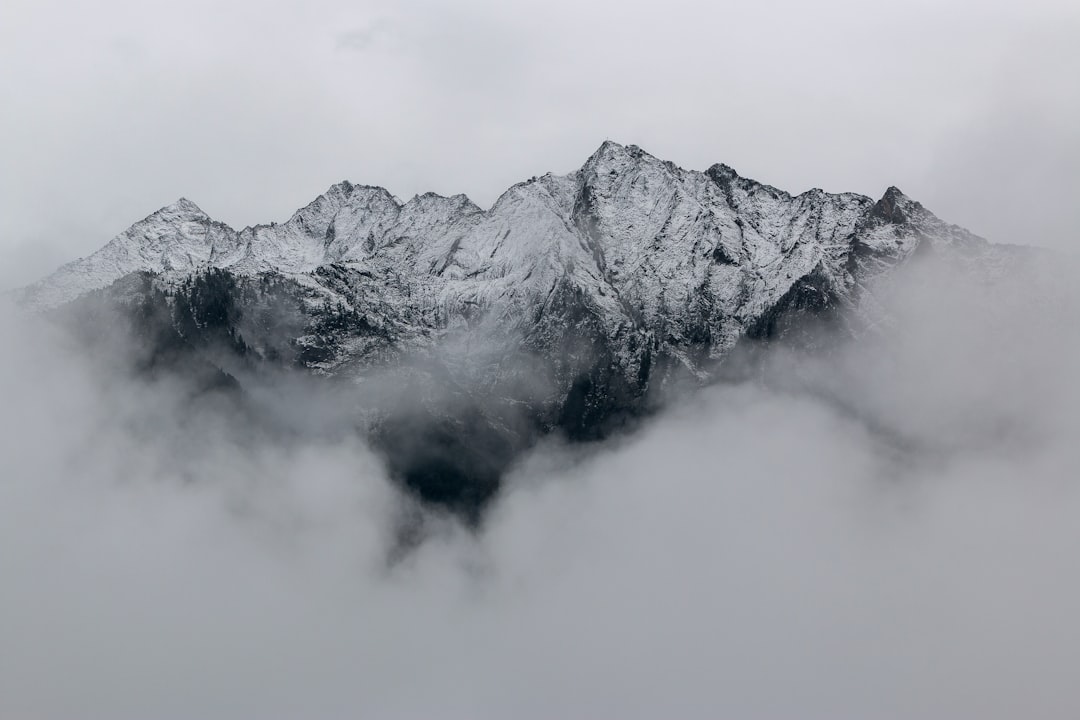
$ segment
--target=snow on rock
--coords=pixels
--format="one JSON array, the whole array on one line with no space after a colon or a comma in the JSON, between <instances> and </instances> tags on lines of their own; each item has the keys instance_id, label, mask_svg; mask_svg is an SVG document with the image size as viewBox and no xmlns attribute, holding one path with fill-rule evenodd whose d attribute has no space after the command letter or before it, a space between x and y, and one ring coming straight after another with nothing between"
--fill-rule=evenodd
<instances>
[{"instance_id":1,"label":"snow on rock","mask_svg":"<svg viewBox=\"0 0 1080 720\"><path fill-rule=\"evenodd\" d=\"M237 234L232 228L212 220L195 204L183 197L133 225L89 257L66 264L45 279L23 290L23 300L29 306L42 309L56 307L93 290L102 288L133 272L147 271L180 278L211 264L221 265L215 259L225 256L236 246Z\"/></svg>"},{"instance_id":2,"label":"snow on rock","mask_svg":"<svg viewBox=\"0 0 1080 720\"><path fill-rule=\"evenodd\" d=\"M419 337L441 328L482 326L486 332L519 332L530 338L554 332L548 312L573 300L581 312L564 323L585 322L623 352L647 356L643 343L681 359L693 371L695 362L685 348L704 347L706 357L718 357L784 303L806 304L806 297L821 296L816 302L854 302L873 278L920 252L940 248L979 258L997 257L987 242L943 221L893 187L878 201L858 194L831 194L815 189L795 196L742 176L721 163L703 172L681 169L638 148L606 141L579 170L566 175L546 175L512 186L486 211L463 196L420 195L403 204L383 188L339 182L283 223L234 230L212 219L184 198L137 223L89 257L68 264L23 291L23 301L32 308L53 308L140 270L175 281L207 267L224 268L241 277L273 272L292 278L304 288L367 313L372 323Z\"/></svg>"}]
</instances>

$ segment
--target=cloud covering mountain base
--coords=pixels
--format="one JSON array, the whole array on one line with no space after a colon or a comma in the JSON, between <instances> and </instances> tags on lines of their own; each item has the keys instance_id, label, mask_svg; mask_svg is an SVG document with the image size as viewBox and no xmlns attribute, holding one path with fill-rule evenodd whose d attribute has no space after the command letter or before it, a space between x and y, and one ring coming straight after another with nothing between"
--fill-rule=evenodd
<instances>
[{"instance_id":1,"label":"cloud covering mountain base","mask_svg":"<svg viewBox=\"0 0 1080 720\"><path fill-rule=\"evenodd\" d=\"M0 488L0 715L48 718L445 717L1076 717L1073 669L1080 665L1080 581L1075 574L1080 508L1079 314L1075 291L1025 276L977 283L932 264L899 275L885 294L894 315L889 330L811 357L774 348L755 360L753 379L702 389L629 436L583 447L546 440L517 466L479 532L416 505L390 483L377 456L355 437L332 433L280 443L241 423L225 398L192 397L180 381L135 379L106 357L89 357L63 333L5 310L1 328L9 343L0 368L0 452L6 468ZM410 552L395 556L402 517L424 516L425 536ZM297 398L290 406L299 415L319 413Z\"/></svg>"}]
</instances>

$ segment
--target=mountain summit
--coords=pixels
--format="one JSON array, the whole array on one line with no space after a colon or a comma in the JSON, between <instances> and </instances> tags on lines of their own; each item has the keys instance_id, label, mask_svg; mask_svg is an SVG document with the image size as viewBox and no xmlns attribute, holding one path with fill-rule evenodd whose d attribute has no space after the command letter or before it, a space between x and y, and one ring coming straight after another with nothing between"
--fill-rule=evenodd
<instances>
[{"instance_id":1,"label":"mountain summit","mask_svg":"<svg viewBox=\"0 0 1080 720\"><path fill-rule=\"evenodd\" d=\"M384 188L341 182L281 223L233 230L183 198L130 227L93 255L65 266L21 292L22 303L41 311L97 303L138 310L139 332L212 364L242 384L252 367L291 367L361 387L385 389L365 399L362 424L385 452L392 470L426 499L474 508L498 486L498 479L522 448L547 431L580 440L600 437L653 405L664 387L709 381L736 345L796 335L812 325L865 311L875 282L919 253L947 253L987 268L999 267L1011 253L940 219L893 187L878 200L852 193L832 194L816 189L794 196L716 164L704 172L685 170L634 147L606 141L577 172L531 178L508 189L485 211L460 194L448 198L428 192L402 203Z\"/></svg>"},{"instance_id":2,"label":"mountain summit","mask_svg":"<svg viewBox=\"0 0 1080 720\"><path fill-rule=\"evenodd\" d=\"M208 217L197 205L184 197L138 222L89 257L67 265L23 291L24 302L36 308L52 308L110 284L132 272L150 272L172 281L211 267L244 277L270 272L291 275L311 274L323 267L385 267L390 260L420 259L424 266L401 267L440 285L439 293L460 301L474 293L461 287L453 267L480 283L520 275L526 265L549 270L586 284L602 284L614 296L629 292L652 306L661 290L682 297L692 289L724 289L715 277L736 268L761 280L741 309L767 306L820 263L840 291L849 284L841 269L848 256L872 230L892 226L905 254L920 241L945 234L975 245L984 241L940 221L893 186L879 201L852 193L833 195L817 189L795 196L738 175L732 168L718 163L703 173L683 170L636 147L605 141L578 171L560 176L550 174L512 186L485 212L462 194L447 198L429 192L402 203L383 187L337 183L282 224L259 225L237 231Z\"/></svg>"}]
</instances>

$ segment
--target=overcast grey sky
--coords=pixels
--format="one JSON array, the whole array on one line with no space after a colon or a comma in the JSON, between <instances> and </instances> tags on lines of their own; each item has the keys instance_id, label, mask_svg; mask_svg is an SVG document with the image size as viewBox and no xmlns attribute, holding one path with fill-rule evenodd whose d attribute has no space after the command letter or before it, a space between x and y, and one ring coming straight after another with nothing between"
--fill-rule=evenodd
<instances>
[{"instance_id":1,"label":"overcast grey sky","mask_svg":"<svg viewBox=\"0 0 1080 720\"><path fill-rule=\"evenodd\" d=\"M508 185L532 175L576 169L604 138L634 144L691 169L725 161L744 174L795 192L815 187L877 195L894 183L943 217L993 239L1076 249L1073 212L1080 189L1080 4L1072 0L988 0L688 2L545 2L326 0L209 2L6 0L0 8L0 134L0 288L30 281L64 261L90 253L131 223L183 195L234 227L282 219L340 179L383 185L403 198L428 190L465 193L486 206Z\"/></svg>"}]
</instances>

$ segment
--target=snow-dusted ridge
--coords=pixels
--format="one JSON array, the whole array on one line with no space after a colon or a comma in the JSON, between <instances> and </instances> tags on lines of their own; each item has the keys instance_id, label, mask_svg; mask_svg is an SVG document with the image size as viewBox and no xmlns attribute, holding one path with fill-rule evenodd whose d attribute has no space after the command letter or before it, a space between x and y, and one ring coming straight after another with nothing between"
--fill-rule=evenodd
<instances>
[{"instance_id":1,"label":"snow-dusted ridge","mask_svg":"<svg viewBox=\"0 0 1080 720\"><path fill-rule=\"evenodd\" d=\"M662 389L712 379L738 342L806 334L822 322L879 320L874 288L916 254L939 253L980 274L1007 272L1016 250L992 244L943 221L893 187L878 198L812 189L797 196L741 176L725 164L691 172L633 147L606 141L578 170L565 175L545 174L511 186L485 211L464 196L427 193L403 202L381 187L340 182L283 222L233 230L183 198L138 222L88 258L76 261L22 291L22 302L36 309L91 307L78 299L136 309L137 329L152 358L171 357L181 369L210 365L241 378L255 366L298 367L352 381L351 388L398 388L410 398L369 403L373 442L383 450L392 473L429 500L478 509L517 454L543 433L555 430L577 439L602 437L625 419L648 410Z\"/></svg>"},{"instance_id":2,"label":"snow-dusted ridge","mask_svg":"<svg viewBox=\"0 0 1080 720\"><path fill-rule=\"evenodd\" d=\"M183 198L133 225L93 255L67 265L21 292L24 304L37 309L55 308L134 273L151 273L168 287L210 267L222 269L241 279L275 274L302 289L307 309L333 304L364 318L364 327L379 329L379 343L359 331L338 333L318 364L325 370L434 342L449 332L467 332L493 339L513 337L540 351L578 341L602 342L629 379L659 356L672 358L699 377L744 336L770 335L786 325L780 317L860 304L871 282L919 251L945 250L993 270L1009 252L940 219L892 186L879 200L853 193L830 194L816 188L796 196L742 176L719 163L702 172L685 170L635 147L607 141L577 170L565 175L545 174L511 186L485 211L463 195L422 194L403 203L381 187L340 182L283 222L235 230L210 218L192 202Z\"/></svg>"},{"instance_id":3,"label":"snow-dusted ridge","mask_svg":"<svg viewBox=\"0 0 1080 720\"><path fill-rule=\"evenodd\" d=\"M650 276L668 285L679 279L699 285L705 280L703 264L692 261L694 248L705 244L754 274L769 288L763 301L783 290L789 275L800 278L822 259L831 265L858 240L875 250L904 255L923 236L974 238L943 223L891 187L876 207L870 198L855 194L829 194L817 189L795 196L740 176L728 166L718 163L704 172L687 171L636 148L607 141L576 172L560 176L549 174L512 186L486 211L462 195L446 197L429 192L402 203L382 187L339 182L284 222L235 230L212 219L185 197L139 221L91 256L68 264L24 291L24 302L36 308L53 308L134 272L151 272L178 279L204 267L218 267L243 276L271 271L301 275L334 263L377 263L393 255L411 255L423 260L423 267L441 276L459 266L463 275L501 276L517 264L566 263L584 247L599 265L588 270L637 294ZM580 215L586 206L596 214L584 224ZM855 238L860 223L869 230ZM521 242L506 239L512 232Z\"/></svg>"}]
</instances>

